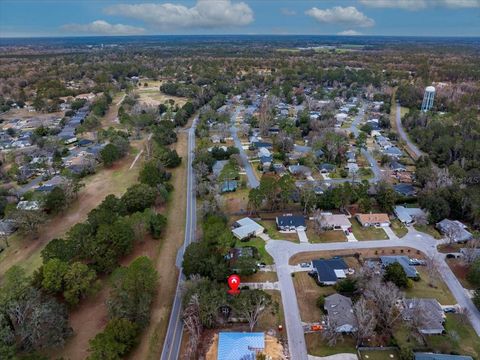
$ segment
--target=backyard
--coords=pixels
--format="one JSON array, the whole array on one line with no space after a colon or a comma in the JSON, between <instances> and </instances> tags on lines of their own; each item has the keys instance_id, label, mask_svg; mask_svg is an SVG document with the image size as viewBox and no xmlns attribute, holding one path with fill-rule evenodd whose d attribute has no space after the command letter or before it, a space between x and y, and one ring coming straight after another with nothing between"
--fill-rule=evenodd
<instances>
[{"instance_id":1,"label":"backyard","mask_svg":"<svg viewBox=\"0 0 480 360\"><path fill-rule=\"evenodd\" d=\"M436 280L436 287L429 286L430 280L426 267L418 266L416 268L419 273L420 277L420 281L413 281L413 286L405 291L407 297L412 298L434 298L438 300L442 305L448 305L457 304L455 299L446 285L442 279Z\"/></svg>"},{"instance_id":2,"label":"backyard","mask_svg":"<svg viewBox=\"0 0 480 360\"><path fill-rule=\"evenodd\" d=\"M325 340L323 340L320 333L309 333L305 334L305 338L307 346L307 350L310 355L323 357L342 353L356 353L356 343L354 338L350 336L343 336L343 339L339 341L333 346L328 346Z\"/></svg>"},{"instance_id":3,"label":"backyard","mask_svg":"<svg viewBox=\"0 0 480 360\"><path fill-rule=\"evenodd\" d=\"M263 239L257 238L253 238L248 241L237 241L235 245L237 247L255 247L258 251L259 257L260 255L260 259L259 261L269 265L273 264L273 260L271 256L269 255L265 249L265 242Z\"/></svg>"},{"instance_id":4,"label":"backyard","mask_svg":"<svg viewBox=\"0 0 480 360\"><path fill-rule=\"evenodd\" d=\"M400 238L404 236L408 233L408 230L406 226L397 219L391 221L391 228L394 233Z\"/></svg>"}]
</instances>

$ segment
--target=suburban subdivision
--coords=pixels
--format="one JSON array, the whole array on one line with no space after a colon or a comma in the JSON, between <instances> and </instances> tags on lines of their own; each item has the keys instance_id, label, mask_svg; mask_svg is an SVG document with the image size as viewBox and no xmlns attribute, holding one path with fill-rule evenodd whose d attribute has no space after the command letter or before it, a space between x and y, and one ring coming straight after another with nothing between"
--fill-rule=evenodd
<instances>
[{"instance_id":1,"label":"suburban subdivision","mask_svg":"<svg viewBox=\"0 0 480 360\"><path fill-rule=\"evenodd\" d=\"M298 35L147 35L147 28L164 17L174 7L171 17L193 16L182 28L215 29L205 18L225 8L241 17L252 2L203 1L190 8L183 4L107 4L103 14L139 18L144 5L151 12L144 28L95 20L96 25L67 24L61 28L73 37L12 37L0 35L0 359L28 360L62 359L79 360L155 359L256 360L480 360L480 42L478 37L361 36L350 30L338 36ZM305 16L323 24L327 15L342 11L341 24L356 7L294 10L296 3L287 1L281 15L290 18ZM396 2L359 1L364 10L400 11ZM454 10L456 2L432 5L433 11ZM15 9L7 0L0 10ZM98 36L76 36L91 30Z\"/></svg>"}]
</instances>

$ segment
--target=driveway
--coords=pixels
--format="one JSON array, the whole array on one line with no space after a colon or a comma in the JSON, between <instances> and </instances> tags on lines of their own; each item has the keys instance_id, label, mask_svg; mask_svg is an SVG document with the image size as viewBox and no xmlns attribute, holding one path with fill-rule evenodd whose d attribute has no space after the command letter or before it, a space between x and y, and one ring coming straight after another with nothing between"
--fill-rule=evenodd
<instances>
[{"instance_id":1,"label":"driveway","mask_svg":"<svg viewBox=\"0 0 480 360\"><path fill-rule=\"evenodd\" d=\"M391 228L392 227L382 227L382 228L385 232L389 238L391 240L395 240L399 239L397 235L395 234Z\"/></svg>"},{"instance_id":2,"label":"driveway","mask_svg":"<svg viewBox=\"0 0 480 360\"><path fill-rule=\"evenodd\" d=\"M411 151L415 154L416 158L420 157L421 156L425 154L410 140L410 139L404 129L401 120L401 107L399 103L397 101L396 108L396 124L398 131L399 134L402 139L407 145Z\"/></svg>"},{"instance_id":3,"label":"driveway","mask_svg":"<svg viewBox=\"0 0 480 360\"><path fill-rule=\"evenodd\" d=\"M299 241L302 243L308 243L309 241L307 236L305 230L298 230L297 228L297 232L299 239Z\"/></svg>"},{"instance_id":4,"label":"driveway","mask_svg":"<svg viewBox=\"0 0 480 360\"><path fill-rule=\"evenodd\" d=\"M464 309L476 333L480 336L480 313L473 304L470 298L446 263L444 258L440 257L437 249L438 241L430 236L412 229L402 239L355 242L328 243L310 244L304 243L296 244L288 241L278 240L266 242L266 251L273 257L276 265L278 278L282 295L282 303L284 308L289 310L284 312L287 331L290 355L292 359L307 360L308 358L304 334L295 291L291 275L292 268L288 263L289 259L296 254L309 251L325 251L351 249L384 248L406 246L419 250L429 256L434 256L438 257L439 272L455 298L458 304Z\"/></svg>"}]
</instances>

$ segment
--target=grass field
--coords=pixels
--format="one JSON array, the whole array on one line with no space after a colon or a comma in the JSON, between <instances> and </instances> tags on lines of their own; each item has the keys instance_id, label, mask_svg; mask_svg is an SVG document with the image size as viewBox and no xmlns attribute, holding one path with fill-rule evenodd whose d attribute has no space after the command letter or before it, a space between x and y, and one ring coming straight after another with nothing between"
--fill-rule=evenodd
<instances>
[{"instance_id":1,"label":"grass field","mask_svg":"<svg viewBox=\"0 0 480 360\"><path fill-rule=\"evenodd\" d=\"M398 359L400 358L397 350L395 349L390 349L386 350L373 350L361 351L360 354L361 360L393 360Z\"/></svg>"},{"instance_id":2,"label":"grass field","mask_svg":"<svg viewBox=\"0 0 480 360\"><path fill-rule=\"evenodd\" d=\"M334 230L326 231L322 233L317 234L311 227L307 229L307 236L309 240L309 242L314 243L338 242L343 242L347 241L346 235L345 235L343 231L339 230Z\"/></svg>"},{"instance_id":3,"label":"grass field","mask_svg":"<svg viewBox=\"0 0 480 360\"><path fill-rule=\"evenodd\" d=\"M335 346L329 346L322 338L320 333L309 333L305 334L305 338L307 346L307 350L310 355L323 357L342 353L356 353L355 340L352 336L343 336L343 340L338 341Z\"/></svg>"},{"instance_id":4,"label":"grass field","mask_svg":"<svg viewBox=\"0 0 480 360\"><path fill-rule=\"evenodd\" d=\"M456 301L445 283L440 279L437 283L435 288L429 285L430 280L426 268L421 266L417 266L416 268L420 275L420 281L413 281L413 287L405 291L407 297L412 298L434 298L438 300L442 305L449 305L456 304Z\"/></svg>"},{"instance_id":5,"label":"grass field","mask_svg":"<svg viewBox=\"0 0 480 360\"><path fill-rule=\"evenodd\" d=\"M275 221L273 220L263 220L259 223L267 230L268 235L273 239L277 239L286 240L299 243L299 239L297 233L281 233L277 230Z\"/></svg>"},{"instance_id":6,"label":"grass field","mask_svg":"<svg viewBox=\"0 0 480 360\"><path fill-rule=\"evenodd\" d=\"M382 228L368 227L363 227L356 221L352 221L352 231L356 238L356 239L360 241L365 240L387 240L388 238L387 234L385 232Z\"/></svg>"},{"instance_id":7,"label":"grass field","mask_svg":"<svg viewBox=\"0 0 480 360\"><path fill-rule=\"evenodd\" d=\"M327 296L336 293L332 286L322 287L318 286L314 279L309 276L307 272L297 272L293 278L293 281L298 302L302 321L307 322L313 322L320 321L323 313L321 309L316 306L316 301L320 295Z\"/></svg>"},{"instance_id":8,"label":"grass field","mask_svg":"<svg viewBox=\"0 0 480 360\"><path fill-rule=\"evenodd\" d=\"M397 219L391 221L391 228L394 233L400 238L404 236L408 233L408 230L406 226Z\"/></svg>"},{"instance_id":9,"label":"grass field","mask_svg":"<svg viewBox=\"0 0 480 360\"><path fill-rule=\"evenodd\" d=\"M436 239L442 239L442 235L435 229L433 225L424 225L414 224L414 228L418 231L428 234Z\"/></svg>"},{"instance_id":10,"label":"grass field","mask_svg":"<svg viewBox=\"0 0 480 360\"><path fill-rule=\"evenodd\" d=\"M237 247L241 247L252 246L258 249L259 254L261 258L260 257L260 261L265 263L265 264L269 265L273 264L273 258L269 255L265 249L265 242L263 239L257 238L253 238L246 242L238 241L236 242L235 246Z\"/></svg>"}]
</instances>

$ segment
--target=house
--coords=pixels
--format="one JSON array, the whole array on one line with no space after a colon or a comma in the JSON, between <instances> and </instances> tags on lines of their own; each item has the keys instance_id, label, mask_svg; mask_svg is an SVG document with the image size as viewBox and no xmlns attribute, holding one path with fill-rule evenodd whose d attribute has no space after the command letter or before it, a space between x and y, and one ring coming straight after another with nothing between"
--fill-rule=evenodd
<instances>
[{"instance_id":1,"label":"house","mask_svg":"<svg viewBox=\"0 0 480 360\"><path fill-rule=\"evenodd\" d=\"M306 224L305 219L303 215L295 215L290 214L276 217L276 223L278 231L289 232L294 232L298 230L306 230Z\"/></svg>"},{"instance_id":2,"label":"house","mask_svg":"<svg viewBox=\"0 0 480 360\"><path fill-rule=\"evenodd\" d=\"M343 214L338 214L322 213L321 216L323 216L324 224L324 228L326 229L339 230L346 230L350 228L351 228L351 224L347 216Z\"/></svg>"},{"instance_id":3,"label":"house","mask_svg":"<svg viewBox=\"0 0 480 360\"><path fill-rule=\"evenodd\" d=\"M219 332L218 343L217 360L232 360L255 359L257 353L263 352L265 348L265 337L263 332Z\"/></svg>"},{"instance_id":4,"label":"house","mask_svg":"<svg viewBox=\"0 0 480 360\"><path fill-rule=\"evenodd\" d=\"M0 220L0 235L2 236L6 236L10 235L16 231L17 227L14 221L9 219L4 219Z\"/></svg>"},{"instance_id":5,"label":"house","mask_svg":"<svg viewBox=\"0 0 480 360\"><path fill-rule=\"evenodd\" d=\"M468 231L466 230L466 226L459 221L455 220L444 219L436 224L436 228L443 234L449 237L455 242L465 242L472 239L473 235Z\"/></svg>"},{"instance_id":6,"label":"house","mask_svg":"<svg viewBox=\"0 0 480 360\"><path fill-rule=\"evenodd\" d=\"M257 140L257 141L252 142L251 145L254 148L258 148L256 149L263 148L272 149L273 147L274 146L270 143Z\"/></svg>"},{"instance_id":7,"label":"house","mask_svg":"<svg viewBox=\"0 0 480 360\"><path fill-rule=\"evenodd\" d=\"M406 166L403 165L398 162L398 161L395 160L390 163L389 167L392 171L401 172L406 171Z\"/></svg>"},{"instance_id":8,"label":"house","mask_svg":"<svg viewBox=\"0 0 480 360\"><path fill-rule=\"evenodd\" d=\"M277 175L281 176L285 175L287 171L284 165L280 163L274 163L273 165L274 171Z\"/></svg>"},{"instance_id":9,"label":"house","mask_svg":"<svg viewBox=\"0 0 480 360\"><path fill-rule=\"evenodd\" d=\"M390 226L390 222L388 214L384 213L370 213L368 214L357 214L356 217L359 223L364 227L375 226L386 227Z\"/></svg>"},{"instance_id":10,"label":"house","mask_svg":"<svg viewBox=\"0 0 480 360\"><path fill-rule=\"evenodd\" d=\"M324 307L328 315L328 322L330 326L334 327L336 332L347 333L351 333L357 330L357 322L356 317L353 311L352 300L348 297L338 294L333 294L325 298L325 302Z\"/></svg>"},{"instance_id":11,"label":"house","mask_svg":"<svg viewBox=\"0 0 480 360\"><path fill-rule=\"evenodd\" d=\"M310 168L306 166L302 165L290 165L288 168L289 172L293 175L301 175L306 177L311 176L312 172Z\"/></svg>"},{"instance_id":12,"label":"house","mask_svg":"<svg viewBox=\"0 0 480 360\"><path fill-rule=\"evenodd\" d=\"M416 269L411 264L410 259L406 256L380 256L380 261L383 268L393 263L398 263L402 266L408 278L418 278L418 273Z\"/></svg>"},{"instance_id":13,"label":"house","mask_svg":"<svg viewBox=\"0 0 480 360\"><path fill-rule=\"evenodd\" d=\"M355 163L356 161L356 155L354 151L349 151L345 153L347 160L348 163Z\"/></svg>"},{"instance_id":14,"label":"house","mask_svg":"<svg viewBox=\"0 0 480 360\"><path fill-rule=\"evenodd\" d=\"M322 285L334 285L340 279L346 278L346 274L345 270L347 270L348 266L342 258L336 257L335 258L314 260L312 262L313 272L315 276L317 282Z\"/></svg>"},{"instance_id":15,"label":"house","mask_svg":"<svg viewBox=\"0 0 480 360\"><path fill-rule=\"evenodd\" d=\"M17 205L17 207L15 208L22 210L38 210L40 209L40 205L38 201L20 201Z\"/></svg>"},{"instance_id":16,"label":"house","mask_svg":"<svg viewBox=\"0 0 480 360\"><path fill-rule=\"evenodd\" d=\"M227 180L223 182L222 182L220 186L220 189L221 193L234 192L237 190L237 181L233 180Z\"/></svg>"},{"instance_id":17,"label":"house","mask_svg":"<svg viewBox=\"0 0 480 360\"><path fill-rule=\"evenodd\" d=\"M225 254L225 259L233 263L234 262L240 258L253 258L254 254L254 248L252 247L247 246L245 247L238 247L230 249L226 255Z\"/></svg>"},{"instance_id":18,"label":"house","mask_svg":"<svg viewBox=\"0 0 480 360\"><path fill-rule=\"evenodd\" d=\"M248 238L260 235L264 232L264 227L263 227L251 219L247 217L241 219L237 221L233 224L232 232L234 236L240 240L248 239Z\"/></svg>"},{"instance_id":19,"label":"house","mask_svg":"<svg viewBox=\"0 0 480 360\"><path fill-rule=\"evenodd\" d=\"M464 258L468 258L473 261L480 257L480 248L461 248L459 252L461 253Z\"/></svg>"},{"instance_id":20,"label":"house","mask_svg":"<svg viewBox=\"0 0 480 360\"><path fill-rule=\"evenodd\" d=\"M433 353L418 352L414 353L414 360L473 360L472 356L456 355L445 354Z\"/></svg>"},{"instance_id":21,"label":"house","mask_svg":"<svg viewBox=\"0 0 480 360\"><path fill-rule=\"evenodd\" d=\"M321 163L319 167L321 173L329 173L335 170L336 166L332 164L326 163Z\"/></svg>"},{"instance_id":22,"label":"house","mask_svg":"<svg viewBox=\"0 0 480 360\"><path fill-rule=\"evenodd\" d=\"M403 157L403 152L398 148L396 146L392 146L385 149L384 149L383 153L388 156L395 158L400 158L402 155Z\"/></svg>"},{"instance_id":23,"label":"house","mask_svg":"<svg viewBox=\"0 0 480 360\"><path fill-rule=\"evenodd\" d=\"M352 163L350 162L344 167L348 170L349 174L355 174L359 171L359 167L357 163Z\"/></svg>"},{"instance_id":24,"label":"house","mask_svg":"<svg viewBox=\"0 0 480 360\"><path fill-rule=\"evenodd\" d=\"M273 160L272 156L264 156L260 157L260 162L264 170L269 168L271 165Z\"/></svg>"},{"instance_id":25,"label":"house","mask_svg":"<svg viewBox=\"0 0 480 360\"><path fill-rule=\"evenodd\" d=\"M323 157L324 155L324 151L323 151L320 149L319 149L314 152L314 153L317 158Z\"/></svg>"},{"instance_id":26,"label":"house","mask_svg":"<svg viewBox=\"0 0 480 360\"><path fill-rule=\"evenodd\" d=\"M418 208L409 208L402 206L396 206L395 205L394 212L397 217L403 224L408 225L409 225L415 222L415 220L419 218L426 219L426 214L422 209Z\"/></svg>"},{"instance_id":27,"label":"house","mask_svg":"<svg viewBox=\"0 0 480 360\"><path fill-rule=\"evenodd\" d=\"M416 192L415 188L410 184L408 184L400 183L393 186L394 190L400 195L408 197L415 196Z\"/></svg>"},{"instance_id":28,"label":"house","mask_svg":"<svg viewBox=\"0 0 480 360\"><path fill-rule=\"evenodd\" d=\"M442 334L445 330L444 325L445 319L445 315L441 306L436 299L405 299L403 302L403 306L402 315L405 321L415 321L419 332L426 335L435 335Z\"/></svg>"},{"instance_id":29,"label":"house","mask_svg":"<svg viewBox=\"0 0 480 360\"><path fill-rule=\"evenodd\" d=\"M263 147L261 148L259 148L258 153L258 157L271 157L272 155L271 153L267 148Z\"/></svg>"}]
</instances>

